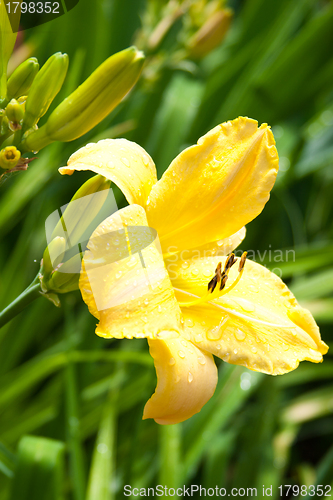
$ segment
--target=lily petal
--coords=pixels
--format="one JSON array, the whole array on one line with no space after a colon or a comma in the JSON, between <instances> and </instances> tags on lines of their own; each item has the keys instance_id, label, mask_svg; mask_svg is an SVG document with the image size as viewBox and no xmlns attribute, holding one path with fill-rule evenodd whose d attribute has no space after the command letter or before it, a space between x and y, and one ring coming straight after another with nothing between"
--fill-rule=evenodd
<instances>
[{"instance_id":1,"label":"lily petal","mask_svg":"<svg viewBox=\"0 0 333 500\"><path fill-rule=\"evenodd\" d=\"M109 217L95 230L90 239L83 259L79 285L83 299L88 306L91 313L100 320L95 332L102 337L129 338L137 337L160 338L176 337L182 332L181 314L159 249L157 235L148 227L144 209L137 205L130 205Z\"/></svg>"},{"instance_id":2,"label":"lily petal","mask_svg":"<svg viewBox=\"0 0 333 500\"><path fill-rule=\"evenodd\" d=\"M216 127L198 140L197 144L185 150L175 158L158 183L154 185L149 196L146 209L149 223L158 230L163 251L168 254L170 247L175 247L179 250L191 248L228 237L238 231L261 212L269 198L269 193L273 186L278 169L278 156L273 135L269 127L265 123L258 128L258 121L241 117Z\"/></svg>"},{"instance_id":3,"label":"lily petal","mask_svg":"<svg viewBox=\"0 0 333 500\"><path fill-rule=\"evenodd\" d=\"M72 175L75 170L81 171L86 170L90 170L103 176L115 183L121 190L130 204L138 204L144 207L152 187L157 181L156 168L154 162L145 150L136 143L123 139L106 139L98 142L89 144L75 152L68 160L68 167L60 167L59 172L63 175L65 174Z\"/></svg>"},{"instance_id":4,"label":"lily petal","mask_svg":"<svg viewBox=\"0 0 333 500\"><path fill-rule=\"evenodd\" d=\"M212 396L215 390L217 382L217 369L212 356L190 343L180 339L172 339L170 340L148 340L150 348L150 353L154 359L157 376L157 386L154 394L145 405L143 419L152 418L159 424L174 424L184 421L200 411L203 406Z\"/></svg>"},{"instance_id":5,"label":"lily petal","mask_svg":"<svg viewBox=\"0 0 333 500\"><path fill-rule=\"evenodd\" d=\"M232 290L219 298L206 303L189 307L182 307L182 312L185 319L185 337L202 349L210 352L228 362L245 366L253 370L273 374L281 374L295 369L302 360L322 362L322 355L328 351L327 345L321 340L319 330L310 312L299 305L293 295L279 277L255 262L246 261L242 277ZM173 271L171 278L178 300L183 302L207 295L207 284L214 275L214 271L219 262L225 263L225 257L213 257L194 260L183 269L180 261L177 272ZM237 263L231 268L225 291L234 282L238 274Z\"/></svg>"},{"instance_id":6,"label":"lily petal","mask_svg":"<svg viewBox=\"0 0 333 500\"><path fill-rule=\"evenodd\" d=\"M180 258L185 268L187 260L189 260L214 256L226 256L236 249L244 239L246 235L246 228L242 227L239 231L227 238L222 239L218 241L211 242L201 246L189 249L185 249L180 252L172 252L173 248L169 246L170 254L164 254L164 258L169 274L172 269L172 262L177 262Z\"/></svg>"}]
</instances>

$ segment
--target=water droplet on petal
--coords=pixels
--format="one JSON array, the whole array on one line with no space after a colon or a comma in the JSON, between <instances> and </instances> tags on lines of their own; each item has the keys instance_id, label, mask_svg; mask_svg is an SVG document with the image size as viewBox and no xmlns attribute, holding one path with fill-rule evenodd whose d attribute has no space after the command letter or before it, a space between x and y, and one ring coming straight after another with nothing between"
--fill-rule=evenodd
<instances>
[{"instance_id":1,"label":"water droplet on petal","mask_svg":"<svg viewBox=\"0 0 333 500\"><path fill-rule=\"evenodd\" d=\"M158 312L162 312L162 308L159 304L158 308Z\"/></svg>"},{"instance_id":2,"label":"water droplet on petal","mask_svg":"<svg viewBox=\"0 0 333 500\"><path fill-rule=\"evenodd\" d=\"M109 161L108 163L108 167L111 169L115 168L115 166L113 162L114 161Z\"/></svg>"},{"instance_id":3,"label":"water droplet on petal","mask_svg":"<svg viewBox=\"0 0 333 500\"><path fill-rule=\"evenodd\" d=\"M189 372L188 375L188 381L190 384L193 380L193 376L191 372Z\"/></svg>"},{"instance_id":4,"label":"water droplet on petal","mask_svg":"<svg viewBox=\"0 0 333 500\"><path fill-rule=\"evenodd\" d=\"M149 304L149 300L147 299L145 299L144 302L145 305L148 305Z\"/></svg>"},{"instance_id":5,"label":"water droplet on petal","mask_svg":"<svg viewBox=\"0 0 333 500\"><path fill-rule=\"evenodd\" d=\"M237 328L237 329L234 333L234 335L236 339L236 340L241 341L245 340L246 336L246 333L241 330Z\"/></svg>"},{"instance_id":6,"label":"water droplet on petal","mask_svg":"<svg viewBox=\"0 0 333 500\"><path fill-rule=\"evenodd\" d=\"M169 365L172 365L170 366L175 365L176 362L174 358L170 358L169 363Z\"/></svg>"},{"instance_id":7,"label":"water droplet on petal","mask_svg":"<svg viewBox=\"0 0 333 500\"><path fill-rule=\"evenodd\" d=\"M256 347L252 347L251 350L253 353L257 353L257 348Z\"/></svg>"},{"instance_id":8,"label":"water droplet on petal","mask_svg":"<svg viewBox=\"0 0 333 500\"><path fill-rule=\"evenodd\" d=\"M234 354L237 354L238 352L238 350L236 349L234 349Z\"/></svg>"},{"instance_id":9,"label":"water droplet on petal","mask_svg":"<svg viewBox=\"0 0 333 500\"><path fill-rule=\"evenodd\" d=\"M116 279L119 279L122 275L122 271L118 271L116 274Z\"/></svg>"},{"instance_id":10,"label":"water droplet on petal","mask_svg":"<svg viewBox=\"0 0 333 500\"><path fill-rule=\"evenodd\" d=\"M200 271L196 268L195 268L191 270L191 274L194 276L198 276L199 272Z\"/></svg>"},{"instance_id":11,"label":"water droplet on petal","mask_svg":"<svg viewBox=\"0 0 333 500\"><path fill-rule=\"evenodd\" d=\"M222 336L224 329L225 331L226 323L228 322L229 316L227 315L223 316L218 326L215 327L207 331L207 339L210 340L220 340Z\"/></svg>"},{"instance_id":12,"label":"water droplet on petal","mask_svg":"<svg viewBox=\"0 0 333 500\"><path fill-rule=\"evenodd\" d=\"M179 357L183 359L185 358L185 356L184 352L180 350L178 353Z\"/></svg>"},{"instance_id":13,"label":"water droplet on petal","mask_svg":"<svg viewBox=\"0 0 333 500\"><path fill-rule=\"evenodd\" d=\"M204 365L206 364L206 360L204 356L198 356L198 360L199 364Z\"/></svg>"},{"instance_id":14,"label":"water droplet on petal","mask_svg":"<svg viewBox=\"0 0 333 500\"><path fill-rule=\"evenodd\" d=\"M183 269L187 269L189 266L190 265L189 262L185 261L184 261L181 266Z\"/></svg>"},{"instance_id":15,"label":"water droplet on petal","mask_svg":"<svg viewBox=\"0 0 333 500\"><path fill-rule=\"evenodd\" d=\"M192 320L192 319L189 318L185 320L185 326L191 328L195 325L194 324Z\"/></svg>"}]
</instances>

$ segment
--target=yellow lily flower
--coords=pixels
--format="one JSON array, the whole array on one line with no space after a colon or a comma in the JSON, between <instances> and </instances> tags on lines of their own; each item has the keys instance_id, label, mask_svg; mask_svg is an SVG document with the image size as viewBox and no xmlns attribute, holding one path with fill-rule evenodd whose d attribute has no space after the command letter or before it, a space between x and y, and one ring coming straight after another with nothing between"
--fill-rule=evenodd
<instances>
[{"instance_id":1,"label":"yellow lily flower","mask_svg":"<svg viewBox=\"0 0 333 500\"><path fill-rule=\"evenodd\" d=\"M318 327L309 311L300 307L293 295L278 277L259 264L245 260L245 255L235 264L233 255L226 257L245 237L245 225L259 214L268 200L278 169L278 157L272 132L266 124L259 126L255 120L241 117L216 127L175 158L161 179L157 181L155 165L149 155L138 145L125 139L105 140L86 146L72 155L67 166L60 169L61 174L71 174L76 170L90 170L111 180L122 190L130 205L107 218L92 234L83 261L80 283L82 296L90 311L99 321L95 332L100 336L120 338L147 337L157 374L157 388L145 406L143 418L152 418L160 424L172 424L183 421L197 413L213 394L217 383L217 371L212 354L229 363L243 365L253 370L276 375L295 369L302 359L320 363L328 348L321 340ZM157 231L159 239L149 227Z\"/></svg>"}]
</instances>

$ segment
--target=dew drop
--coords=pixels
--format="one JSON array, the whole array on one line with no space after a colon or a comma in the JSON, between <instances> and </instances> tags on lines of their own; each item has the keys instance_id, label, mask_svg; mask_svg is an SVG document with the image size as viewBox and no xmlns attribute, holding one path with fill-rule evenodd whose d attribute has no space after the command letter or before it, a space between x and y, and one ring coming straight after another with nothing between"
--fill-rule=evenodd
<instances>
[{"instance_id":1,"label":"dew drop","mask_svg":"<svg viewBox=\"0 0 333 500\"><path fill-rule=\"evenodd\" d=\"M216 347L219 351L221 349L221 345L219 344L217 344Z\"/></svg>"},{"instance_id":2,"label":"dew drop","mask_svg":"<svg viewBox=\"0 0 333 500\"><path fill-rule=\"evenodd\" d=\"M187 269L189 266L190 265L189 262L185 261L184 261L181 266L183 269Z\"/></svg>"},{"instance_id":3,"label":"dew drop","mask_svg":"<svg viewBox=\"0 0 333 500\"><path fill-rule=\"evenodd\" d=\"M109 161L108 163L108 167L111 169L113 169L115 166L113 162L114 161Z\"/></svg>"},{"instance_id":4,"label":"dew drop","mask_svg":"<svg viewBox=\"0 0 333 500\"><path fill-rule=\"evenodd\" d=\"M224 240L222 239L217 241L217 246L222 246L224 244Z\"/></svg>"},{"instance_id":5,"label":"dew drop","mask_svg":"<svg viewBox=\"0 0 333 500\"><path fill-rule=\"evenodd\" d=\"M188 381L190 384L193 380L193 376L191 372L189 372L188 375Z\"/></svg>"},{"instance_id":6,"label":"dew drop","mask_svg":"<svg viewBox=\"0 0 333 500\"><path fill-rule=\"evenodd\" d=\"M256 347L252 347L251 350L253 353L257 353L257 348Z\"/></svg>"},{"instance_id":7,"label":"dew drop","mask_svg":"<svg viewBox=\"0 0 333 500\"><path fill-rule=\"evenodd\" d=\"M237 328L237 329L234 333L234 335L236 339L236 340L241 341L245 340L246 336L246 333L241 330Z\"/></svg>"},{"instance_id":8,"label":"dew drop","mask_svg":"<svg viewBox=\"0 0 333 500\"><path fill-rule=\"evenodd\" d=\"M133 285L134 286L136 287L137 286L137 282L138 281L134 280Z\"/></svg>"},{"instance_id":9,"label":"dew drop","mask_svg":"<svg viewBox=\"0 0 333 500\"><path fill-rule=\"evenodd\" d=\"M199 272L200 271L196 268L195 268L191 270L191 274L194 276L198 276Z\"/></svg>"},{"instance_id":10,"label":"dew drop","mask_svg":"<svg viewBox=\"0 0 333 500\"><path fill-rule=\"evenodd\" d=\"M148 305L149 304L149 300L147 299L145 299L144 302L145 305Z\"/></svg>"},{"instance_id":11,"label":"dew drop","mask_svg":"<svg viewBox=\"0 0 333 500\"><path fill-rule=\"evenodd\" d=\"M222 317L220 322L219 325L207 331L207 339L210 340L220 340L224 331L229 318L228 315Z\"/></svg>"},{"instance_id":12,"label":"dew drop","mask_svg":"<svg viewBox=\"0 0 333 500\"><path fill-rule=\"evenodd\" d=\"M174 358L172 358L174 357L170 358L169 363L169 365L173 366L173 364L174 366L176 362Z\"/></svg>"},{"instance_id":13,"label":"dew drop","mask_svg":"<svg viewBox=\"0 0 333 500\"><path fill-rule=\"evenodd\" d=\"M116 274L116 279L119 279L122 275L122 271L118 271Z\"/></svg>"},{"instance_id":14,"label":"dew drop","mask_svg":"<svg viewBox=\"0 0 333 500\"><path fill-rule=\"evenodd\" d=\"M183 359L185 358L185 356L184 352L180 350L178 353L179 357Z\"/></svg>"},{"instance_id":15,"label":"dew drop","mask_svg":"<svg viewBox=\"0 0 333 500\"><path fill-rule=\"evenodd\" d=\"M185 320L185 326L189 328L192 328L194 325L193 321L191 321L193 320L189 318Z\"/></svg>"},{"instance_id":16,"label":"dew drop","mask_svg":"<svg viewBox=\"0 0 333 500\"><path fill-rule=\"evenodd\" d=\"M289 349L289 345L284 343L283 342L283 347L284 351L288 351Z\"/></svg>"},{"instance_id":17,"label":"dew drop","mask_svg":"<svg viewBox=\"0 0 333 500\"><path fill-rule=\"evenodd\" d=\"M203 275L206 277L210 277L212 274L211 270L209 269L207 269L203 271Z\"/></svg>"},{"instance_id":18,"label":"dew drop","mask_svg":"<svg viewBox=\"0 0 333 500\"><path fill-rule=\"evenodd\" d=\"M158 312L162 312L162 308L160 304L158 307Z\"/></svg>"},{"instance_id":19,"label":"dew drop","mask_svg":"<svg viewBox=\"0 0 333 500\"><path fill-rule=\"evenodd\" d=\"M203 341L203 339L202 334L198 333L200 334L196 334L195 337L195 342L199 343Z\"/></svg>"},{"instance_id":20,"label":"dew drop","mask_svg":"<svg viewBox=\"0 0 333 500\"><path fill-rule=\"evenodd\" d=\"M125 316L127 318L129 318L129 312L127 312Z\"/></svg>"},{"instance_id":21,"label":"dew drop","mask_svg":"<svg viewBox=\"0 0 333 500\"><path fill-rule=\"evenodd\" d=\"M198 356L198 360L199 364L204 365L206 364L206 360L205 357L201 356Z\"/></svg>"},{"instance_id":22,"label":"dew drop","mask_svg":"<svg viewBox=\"0 0 333 500\"><path fill-rule=\"evenodd\" d=\"M234 354L237 354L238 352L238 350L236 349L234 349Z\"/></svg>"}]
</instances>

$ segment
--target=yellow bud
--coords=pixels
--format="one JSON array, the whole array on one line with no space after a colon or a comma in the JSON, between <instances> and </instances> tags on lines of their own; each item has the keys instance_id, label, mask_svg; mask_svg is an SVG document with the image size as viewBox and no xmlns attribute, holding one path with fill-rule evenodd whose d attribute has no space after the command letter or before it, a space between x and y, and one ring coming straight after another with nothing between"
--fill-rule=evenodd
<instances>
[{"instance_id":1,"label":"yellow bud","mask_svg":"<svg viewBox=\"0 0 333 500\"><path fill-rule=\"evenodd\" d=\"M100 65L85 82L81 85L53 111L45 125L31 134L23 137L22 148L26 151L39 150L54 141L71 141L85 134L107 116L119 103L131 89L136 82L141 72L145 56L133 46L113 55Z\"/></svg>"},{"instance_id":2,"label":"yellow bud","mask_svg":"<svg viewBox=\"0 0 333 500\"><path fill-rule=\"evenodd\" d=\"M6 170L10 169L16 166L21 156L21 153L17 149L15 146L8 146L1 150L0 155L0 167Z\"/></svg>"},{"instance_id":3,"label":"yellow bud","mask_svg":"<svg viewBox=\"0 0 333 500\"><path fill-rule=\"evenodd\" d=\"M190 56L194 58L202 58L218 46L223 40L229 28L233 13L230 9L224 9L216 12L211 16L190 40L188 44L188 51Z\"/></svg>"}]
</instances>

